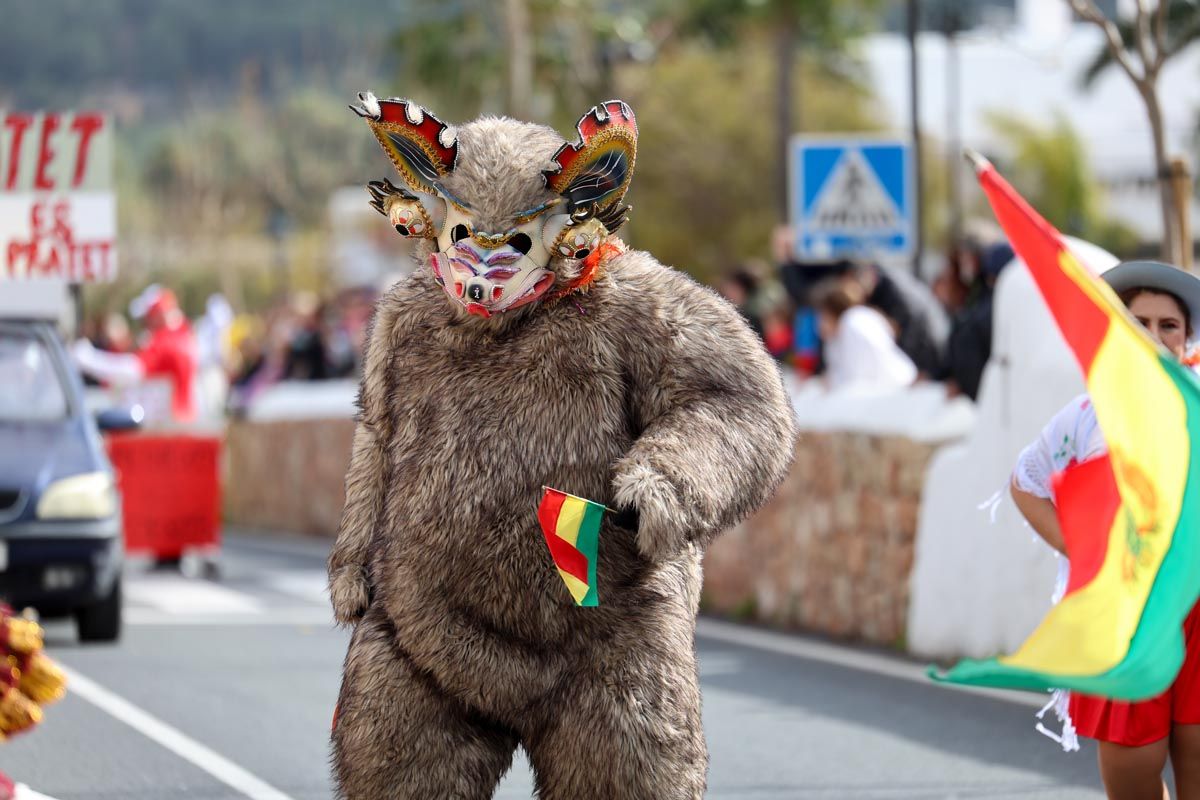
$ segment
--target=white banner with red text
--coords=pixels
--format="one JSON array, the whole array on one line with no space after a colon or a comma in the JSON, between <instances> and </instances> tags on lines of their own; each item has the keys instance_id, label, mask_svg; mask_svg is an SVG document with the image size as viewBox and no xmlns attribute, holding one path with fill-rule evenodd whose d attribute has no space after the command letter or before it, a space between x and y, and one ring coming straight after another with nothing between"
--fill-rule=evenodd
<instances>
[{"instance_id":1,"label":"white banner with red text","mask_svg":"<svg viewBox=\"0 0 1200 800\"><path fill-rule=\"evenodd\" d=\"M98 112L28 112L0 111L0 280L56 278L72 283L108 282L116 278L116 207L112 173L113 127L111 118Z\"/></svg>"}]
</instances>

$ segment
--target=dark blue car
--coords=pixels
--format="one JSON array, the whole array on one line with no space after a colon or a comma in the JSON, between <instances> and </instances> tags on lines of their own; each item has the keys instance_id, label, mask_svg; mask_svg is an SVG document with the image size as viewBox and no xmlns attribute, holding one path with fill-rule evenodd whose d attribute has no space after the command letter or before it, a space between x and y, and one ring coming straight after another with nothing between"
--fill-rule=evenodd
<instances>
[{"instance_id":1,"label":"dark blue car","mask_svg":"<svg viewBox=\"0 0 1200 800\"><path fill-rule=\"evenodd\" d=\"M113 641L119 637L121 626L121 575L123 558L120 499L98 427L128 427L137 423L129 412L104 412L95 419L85 410L82 384L52 324L43 320L0 319L0 598L17 609L32 606L44 617L73 616L82 641Z\"/></svg>"}]
</instances>

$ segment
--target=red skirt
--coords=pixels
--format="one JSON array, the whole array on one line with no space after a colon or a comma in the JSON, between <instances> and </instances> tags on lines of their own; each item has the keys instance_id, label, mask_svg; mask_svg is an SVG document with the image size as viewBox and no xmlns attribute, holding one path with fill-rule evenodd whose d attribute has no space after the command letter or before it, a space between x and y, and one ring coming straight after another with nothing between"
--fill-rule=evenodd
<instances>
[{"instance_id":1,"label":"red skirt","mask_svg":"<svg viewBox=\"0 0 1200 800\"><path fill-rule=\"evenodd\" d=\"M1144 746L1169 736L1173 724L1200 724L1200 603L1186 618L1183 628L1186 652L1184 662L1174 683L1162 694L1149 700L1134 702L1116 701L1074 693L1070 697L1070 714L1078 735L1102 741L1128 746Z\"/></svg>"}]
</instances>

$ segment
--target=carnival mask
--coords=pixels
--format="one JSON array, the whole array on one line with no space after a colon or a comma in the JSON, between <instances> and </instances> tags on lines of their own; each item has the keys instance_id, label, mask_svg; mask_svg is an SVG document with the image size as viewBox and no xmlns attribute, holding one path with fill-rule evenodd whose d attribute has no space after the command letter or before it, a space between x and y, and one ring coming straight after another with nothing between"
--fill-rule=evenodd
<instances>
[{"instance_id":1,"label":"carnival mask","mask_svg":"<svg viewBox=\"0 0 1200 800\"><path fill-rule=\"evenodd\" d=\"M405 237L428 240L434 248L428 259L432 272L449 297L471 314L488 317L583 288L596 276L596 254L607 239L623 223L630 208L621 202L631 179L636 150L636 124L631 109L621 101L609 101L590 110L578 122L579 142L562 144L538 179L547 199L534 207L505 213L503 223L486 230L473 206L450 192L445 185L458 164L459 142L454 130L411 101L395 98L381 101L366 93L358 95L362 105L350 107L365 119L399 173L405 185L397 187L388 180L370 182L371 203ZM572 260L580 262L581 269L560 271L554 267ZM554 286L563 272L573 272L573 279Z\"/></svg>"}]
</instances>

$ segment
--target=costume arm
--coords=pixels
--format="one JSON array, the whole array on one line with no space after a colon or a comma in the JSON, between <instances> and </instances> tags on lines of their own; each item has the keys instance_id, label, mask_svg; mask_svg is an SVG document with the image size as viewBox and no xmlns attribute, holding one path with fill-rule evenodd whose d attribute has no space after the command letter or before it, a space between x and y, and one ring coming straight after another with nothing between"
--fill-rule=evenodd
<instances>
[{"instance_id":1,"label":"costume arm","mask_svg":"<svg viewBox=\"0 0 1200 800\"><path fill-rule=\"evenodd\" d=\"M137 355L125 353L112 353L96 349L87 339L80 339L71 346L71 355L81 371L99 380L122 385L132 384L141 382L145 376L146 372L143 362Z\"/></svg>"},{"instance_id":2,"label":"costume arm","mask_svg":"<svg viewBox=\"0 0 1200 800\"><path fill-rule=\"evenodd\" d=\"M368 339L363 375L358 402L360 410L354 436L351 459L345 482L345 502L335 543L329 555L328 566L331 599L337 621L342 624L356 623L365 611L371 596L368 574L369 551L373 535L382 513L387 471L384 447L390 436L390 422L386 409L386 397L390 380L388 359L396 326L396 316L384 297L380 302Z\"/></svg>"},{"instance_id":3,"label":"costume arm","mask_svg":"<svg viewBox=\"0 0 1200 800\"><path fill-rule=\"evenodd\" d=\"M616 506L636 509L639 517L638 545L643 555L655 561L670 558L692 543L704 548L715 535L741 520L765 502L783 478L794 454L793 412L775 363L733 308L682 275L668 270L652 295L662 307L644 311L627 324L625 350L631 363L631 412L641 431L627 453L615 466L613 485Z\"/></svg>"}]
</instances>

